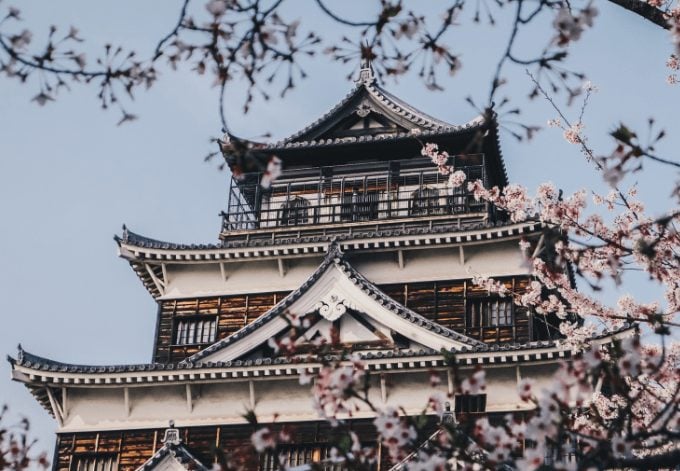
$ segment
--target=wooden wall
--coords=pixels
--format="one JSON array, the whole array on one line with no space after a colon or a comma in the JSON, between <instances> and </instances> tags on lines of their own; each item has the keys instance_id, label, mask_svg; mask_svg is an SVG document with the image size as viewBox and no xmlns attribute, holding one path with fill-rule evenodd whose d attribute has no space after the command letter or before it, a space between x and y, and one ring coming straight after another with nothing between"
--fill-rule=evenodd
<instances>
[{"instance_id":1,"label":"wooden wall","mask_svg":"<svg viewBox=\"0 0 680 471\"><path fill-rule=\"evenodd\" d=\"M536 318L523 307L514 306L514 325L498 327L480 327L472 324L466 315L467 303L471 300L488 297L486 290L474 285L470 280L456 280L416 283L407 283L380 285L380 289L398 302L420 314L458 332L488 343L507 342L522 342L547 339L556 334L555 319ZM207 346L185 346L173 345L174 320L186 317L219 315L217 333L217 339L225 338L256 319L280 301L288 292L271 293L163 301L159 302L158 334L156 340L153 360L157 362L178 362ZM524 292L529 282L528 277L510 277L499 280L516 293Z\"/></svg>"},{"instance_id":2,"label":"wooden wall","mask_svg":"<svg viewBox=\"0 0 680 471\"><path fill-rule=\"evenodd\" d=\"M91 433L58 434L53 471L72 471L74 463L74 456L101 456L105 454L113 454L118 458L118 471L134 471L153 455L162 445L164 429L148 429L144 430L114 431ZM243 466L243 470L258 470L259 460L251 445L250 436L256 429L249 425L232 425L228 426L216 426L194 427L180 429L183 442L195 457L209 468L216 458L216 451L223 453ZM326 422L319 421L287 425L292 438L292 443L304 445L319 445L324 448L337 432ZM357 420L349 423L348 428L356 433L365 445L376 445L376 433L371 420ZM389 469L386 458L380 470ZM434 428L434 419L430 425ZM284 425L278 424L275 428Z\"/></svg>"},{"instance_id":3,"label":"wooden wall","mask_svg":"<svg viewBox=\"0 0 680 471\"><path fill-rule=\"evenodd\" d=\"M276 292L263 294L230 296L164 301L159 302L158 328L154 352L154 362L174 362L179 361L199 351L202 346L173 345L174 323L176 319L199 316L211 316L218 315L217 339L225 338L256 319L266 312L288 294L288 292Z\"/></svg>"}]
</instances>

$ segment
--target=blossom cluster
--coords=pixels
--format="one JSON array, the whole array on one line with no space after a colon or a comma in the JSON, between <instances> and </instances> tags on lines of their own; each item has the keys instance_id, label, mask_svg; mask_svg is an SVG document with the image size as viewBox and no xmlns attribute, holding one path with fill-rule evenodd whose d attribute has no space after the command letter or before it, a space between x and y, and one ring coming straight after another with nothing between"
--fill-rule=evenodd
<instances>
[{"instance_id":1,"label":"blossom cluster","mask_svg":"<svg viewBox=\"0 0 680 471\"><path fill-rule=\"evenodd\" d=\"M553 26L557 32L555 39L556 43L561 46L566 46L571 42L579 40L585 29L593 26L594 19L599 13L597 8L590 3L576 14L572 10L569 6L565 5L558 10L553 22Z\"/></svg>"},{"instance_id":2,"label":"blossom cluster","mask_svg":"<svg viewBox=\"0 0 680 471\"><path fill-rule=\"evenodd\" d=\"M356 355L349 363L329 364L322 367L316 376L312 388L314 400L314 408L319 416L327 420L332 424L337 425L339 415L351 415L353 410L350 400L355 396L355 392L361 389L361 383L365 374L365 365Z\"/></svg>"}]
</instances>

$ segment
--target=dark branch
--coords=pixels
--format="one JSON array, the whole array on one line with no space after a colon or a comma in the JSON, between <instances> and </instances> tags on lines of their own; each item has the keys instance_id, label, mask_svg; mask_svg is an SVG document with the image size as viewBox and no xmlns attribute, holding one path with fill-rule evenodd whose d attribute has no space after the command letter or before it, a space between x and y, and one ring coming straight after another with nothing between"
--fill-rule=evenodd
<instances>
[{"instance_id":1,"label":"dark branch","mask_svg":"<svg viewBox=\"0 0 680 471\"><path fill-rule=\"evenodd\" d=\"M653 23L665 29L670 29L665 13L661 10L652 6L646 2L641 0L608 0L611 2L627 10L632 12Z\"/></svg>"}]
</instances>

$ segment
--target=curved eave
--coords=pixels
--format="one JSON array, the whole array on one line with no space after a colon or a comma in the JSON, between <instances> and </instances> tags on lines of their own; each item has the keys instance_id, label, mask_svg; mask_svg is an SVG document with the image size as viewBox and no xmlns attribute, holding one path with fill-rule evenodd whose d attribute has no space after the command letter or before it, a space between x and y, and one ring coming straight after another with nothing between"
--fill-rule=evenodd
<instances>
[{"instance_id":1,"label":"curved eave","mask_svg":"<svg viewBox=\"0 0 680 471\"><path fill-rule=\"evenodd\" d=\"M532 222L481 224L459 227L456 222L448 226L418 227L401 229L367 230L358 227L350 234L315 235L294 237L282 239L254 239L226 242L222 244L179 244L162 242L147 238L125 239L117 236L116 240L121 250L121 256L128 259L152 261L193 262L253 258L274 258L325 252L331 240L337 240L342 250L382 249L451 244L456 245L478 243L517 237L537 232L543 229L541 222ZM317 229L323 226L300 226L300 233L307 229Z\"/></svg>"},{"instance_id":2,"label":"curved eave","mask_svg":"<svg viewBox=\"0 0 680 471\"><path fill-rule=\"evenodd\" d=\"M156 384L161 383L176 384L184 382L209 382L244 379L266 379L270 377L295 377L305 370L311 373L318 372L323 363L311 358L268 358L253 360L239 360L223 362L186 362L174 364L147 364L104 366L94 366L67 364L24 353L18 359L10 358L13 379L35 389L43 389L47 386L96 387L119 387L127 385ZM544 341L521 344L488 345L466 348L454 353L460 367L493 366L559 361L570 358L573 353L571 348L554 341ZM392 371L400 369L426 370L432 368L446 368L447 364L442 355L431 350L358 353L371 371ZM594 337L590 342L594 345L603 345L635 334L636 327L632 326ZM325 357L329 362L334 357Z\"/></svg>"},{"instance_id":3,"label":"curved eave","mask_svg":"<svg viewBox=\"0 0 680 471\"><path fill-rule=\"evenodd\" d=\"M127 237L115 237L118 247L119 256L127 260L146 288L155 299L162 296L157 283L152 272L160 270L157 265L167 263L177 264L220 263L248 260L268 260L295 257L314 257L326 252L332 240L337 240L342 251L358 252L363 251L413 249L440 246L463 246L484 244L527 237L542 231L543 225L537 222L484 224L460 228L455 222L448 226L440 226L382 230L362 230L358 228L350 234L297 236L283 239L248 239L241 242L227 242L220 244L177 244L159 241L134 234L127 230Z\"/></svg>"},{"instance_id":4,"label":"curved eave","mask_svg":"<svg viewBox=\"0 0 680 471\"><path fill-rule=\"evenodd\" d=\"M485 125L484 119L480 116L463 125L442 127L430 130L423 130L415 134L411 132L405 132L388 135L377 135L375 136L367 135L356 137L347 137L328 139L297 141L282 141L263 147L262 150L273 153L281 152L298 149L310 149L334 147L342 147L350 145L390 142L398 143L416 138L421 139L440 137L450 137L467 134L473 131L477 131L483 129Z\"/></svg>"},{"instance_id":5,"label":"curved eave","mask_svg":"<svg viewBox=\"0 0 680 471\"><path fill-rule=\"evenodd\" d=\"M255 360L240 360L221 362L197 362L173 364L124 365L112 367L108 366L88 366L78 365L55 367L48 364L34 364L30 362L15 362L12 373L13 379L26 384L30 387L58 386L87 387L93 386L108 387L119 387L130 385L167 383L172 384L200 381L209 382L250 378L285 377L296 377L304 370L310 373L318 372L323 366L321 362L308 359L267 358ZM571 349L547 342L494 349L471 348L455 353L459 366L496 365L515 363L554 361L570 358ZM448 366L441 354L428 350L417 351L358 353L371 371L386 371L398 369L427 369Z\"/></svg>"}]
</instances>

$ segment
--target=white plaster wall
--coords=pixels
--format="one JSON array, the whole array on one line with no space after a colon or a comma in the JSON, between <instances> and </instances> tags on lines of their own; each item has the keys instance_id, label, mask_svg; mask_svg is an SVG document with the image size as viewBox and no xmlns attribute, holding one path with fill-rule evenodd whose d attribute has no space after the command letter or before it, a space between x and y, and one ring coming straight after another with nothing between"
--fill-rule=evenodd
<instances>
[{"instance_id":1,"label":"white plaster wall","mask_svg":"<svg viewBox=\"0 0 680 471\"><path fill-rule=\"evenodd\" d=\"M515 368L490 368L486 370L486 382L494 386L487 388L487 410L492 411L500 410L506 411L520 408L520 400L517 391L517 376Z\"/></svg>"},{"instance_id":2,"label":"white plaster wall","mask_svg":"<svg viewBox=\"0 0 680 471\"><path fill-rule=\"evenodd\" d=\"M508 276L528 273L528 269L520 251L516 239L492 244L475 245L464 247L465 263L461 265L458 247L404 250L405 264L403 270L398 267L396 252L372 252L369 258L365 253L349 253L348 258L351 264L368 279L377 284L471 278L475 275L498 276ZM227 280L222 279L219 263L166 264L169 281L164 299L200 296L237 294L293 290L298 288L315 270L322 261L323 255L313 257L287 259L285 276L280 275L277 260L246 260L225 263Z\"/></svg>"},{"instance_id":3,"label":"white plaster wall","mask_svg":"<svg viewBox=\"0 0 680 471\"><path fill-rule=\"evenodd\" d=\"M432 394L439 392L446 394L448 389L445 373L441 374L443 381L441 385L435 388L431 387L429 382L430 376L430 372L426 371L421 371L408 374L404 374L400 372L386 374L387 394L387 400L385 404L396 407L402 407L408 412L412 414L418 414L426 407Z\"/></svg>"},{"instance_id":4,"label":"white plaster wall","mask_svg":"<svg viewBox=\"0 0 680 471\"><path fill-rule=\"evenodd\" d=\"M261 383L256 384L256 404L255 411L258 416L262 416L266 420L277 414L280 416L285 415L290 420L309 420L310 417L315 415L312 406L312 398L310 394L311 385L301 385L298 378L293 379L270 381L265 384Z\"/></svg>"},{"instance_id":5,"label":"white plaster wall","mask_svg":"<svg viewBox=\"0 0 680 471\"><path fill-rule=\"evenodd\" d=\"M173 420L180 426L244 423L243 415L250 406L250 391L249 380L240 379L192 385L192 408L188 407L185 384L167 384L129 388L130 416L126 414L123 387L90 387L68 388L68 414L60 431L112 430L167 426L169 420ZM253 378L255 412L264 420L272 420L275 413L279 422L313 420L318 418L313 408L309 385L300 385L297 377L283 378ZM442 384L435 389L429 386L429 370L396 370L384 370L387 399L383 404L379 373L371 372L370 400L379 408L388 405L404 407L409 413L419 413L426 405L431 394L436 391L447 392L446 370L440 370ZM487 411L506 412L528 407L520 402L516 390L516 366L510 364L506 367L487 367ZM556 364L520 367L521 377L530 375L536 382L538 391L551 383ZM363 407L354 416L372 416L367 408ZM473 369L464 369L462 375L469 375Z\"/></svg>"}]
</instances>

